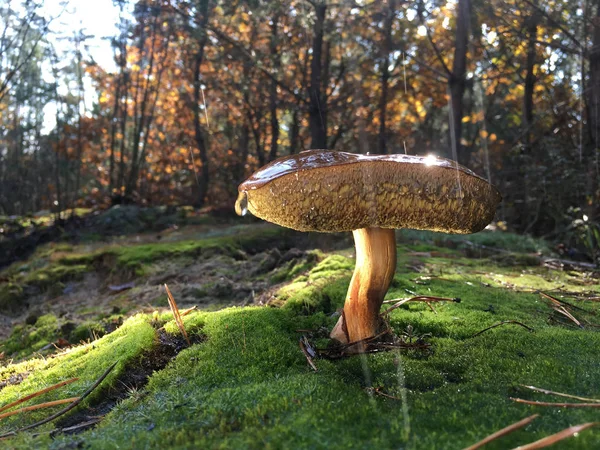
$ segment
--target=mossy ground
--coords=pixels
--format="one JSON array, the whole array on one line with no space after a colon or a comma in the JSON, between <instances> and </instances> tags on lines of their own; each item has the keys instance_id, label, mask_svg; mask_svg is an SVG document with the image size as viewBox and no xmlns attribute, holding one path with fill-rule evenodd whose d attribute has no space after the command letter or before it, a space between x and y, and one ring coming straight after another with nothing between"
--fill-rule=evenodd
<instances>
[{"instance_id":1,"label":"mossy ground","mask_svg":"<svg viewBox=\"0 0 600 450\"><path fill-rule=\"evenodd\" d=\"M324 331L336 323L335 311L342 306L353 266L352 248L324 252L319 245L286 261L290 238L273 231L265 239L280 250L264 249L260 236L267 228L250 227L234 234L235 242L216 235L185 242L108 249L117 268L132 262L147 282L156 281L156 273L196 269L200 259L205 269L221 257L232 265L241 251L249 264L245 276L260 278L265 294L255 298L271 306L249 306L194 312L183 318L189 331L203 336L203 340L178 354L164 369L154 373L142 391L133 390L94 428L75 435L23 434L6 442L12 448L63 448L78 445L94 448L408 448L412 449L463 448L509 424L537 412L542 416L525 428L492 444L487 448L511 448L543 437L575 424L598 420L597 409L541 408L514 403L509 397L561 401L520 388L521 383L597 399L600 382L598 313L600 303L576 299L576 293L600 292L593 274L558 271L541 266L536 258L517 257L499 262L493 251L474 256L469 248L495 247L517 256L549 251L547 244L502 233L487 233L461 238L423 233L408 233L398 238L398 269L387 298L433 295L462 298L460 303L435 304L437 314L421 303L410 303L390 313L390 324L398 335L410 327L431 344L431 351L395 351L336 360L316 359L318 373L311 370L297 343L303 333L319 346L327 345ZM110 389L128 389L116 381L157 345L157 328L169 317L167 313L133 315L117 330L97 340L50 358L35 357L0 368L0 382L20 373L26 373L24 381L0 389L0 406L28 393L75 375L81 381L45 396L44 401L80 394L114 361L119 360L116 370L83 407L93 408ZM559 317L535 290L540 289L590 312L573 310L578 319L587 320L583 329ZM67 264L64 255L54 261L69 268L85 264L99 271L102 249L92 249L91 256L75 247ZM562 448L596 449L600 443L600 429L590 429L560 444ZM48 416L49 411L28 413L0 422L0 433ZM534 332L510 323L473 337L478 331L504 320L518 320L533 328ZM221 293L225 305L235 291L219 285L197 288ZM164 325L169 334L179 333L173 322ZM391 399L374 393L373 388L400 399ZM126 295L143 295L145 291L135 288ZM52 328L52 318L44 317L43 324ZM52 430L51 424L34 432Z\"/></svg>"}]
</instances>

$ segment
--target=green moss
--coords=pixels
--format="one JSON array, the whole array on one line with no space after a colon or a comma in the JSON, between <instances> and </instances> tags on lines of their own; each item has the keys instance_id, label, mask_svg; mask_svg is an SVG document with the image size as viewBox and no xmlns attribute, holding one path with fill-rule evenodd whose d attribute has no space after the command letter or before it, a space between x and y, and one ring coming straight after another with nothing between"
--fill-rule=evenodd
<instances>
[{"instance_id":1,"label":"green moss","mask_svg":"<svg viewBox=\"0 0 600 450\"><path fill-rule=\"evenodd\" d=\"M292 310L299 314L310 314L316 312L332 312L343 304L349 281L354 265L354 261L341 255L329 255L309 271L307 276L298 277L290 284L280 289L276 294L277 301L285 304L285 308Z\"/></svg>"},{"instance_id":2,"label":"green moss","mask_svg":"<svg viewBox=\"0 0 600 450\"><path fill-rule=\"evenodd\" d=\"M189 334L202 333L207 339L181 352L165 369L155 373L144 391L118 404L96 428L74 436L23 435L8 442L16 448L66 448L82 442L91 448L145 448L152 447L215 448L405 448L410 449L463 448L502 428L537 411L542 416L524 429L503 438L489 448L510 448L530 442L575 424L598 420L594 409L541 409L511 402L510 397L559 401L520 388L521 383L595 398L600 380L596 350L600 346L600 334L593 325L583 329L547 320L554 312L538 294L527 289L562 289L569 292L600 291L581 276L528 265L526 259L501 265L494 258L472 259L463 256L459 246L437 250L433 240L424 244L404 241L388 299L420 295L460 297L461 303L435 303L436 314L423 303L410 303L390 313L390 324L398 335L409 328L432 344L431 352L397 351L331 361L317 358L318 373L311 370L298 346L299 330L318 330L315 340L338 320L330 314L343 304L355 260L339 254L327 255L312 267L299 270L293 280L275 293L281 308L231 308L214 312L194 312L183 318ZM172 317L169 313L157 313L154 323L146 315L127 320L122 328L85 347L54 359L30 361L0 369L0 381L19 371L32 372L23 384L0 389L0 404L80 372L86 381L69 391L57 393L52 399L80 393L117 357L132 365L156 341L154 328ZM143 267L156 257L203 257L220 248L209 247L223 238L224 252L256 249L265 243L248 236L210 238L201 248L188 241L172 254L161 245L138 250L111 249L114 264L123 255ZM600 439L600 430L591 429L560 444L562 448L594 448ZM504 320L519 320L536 330L532 332L511 323L474 336L480 330ZM568 301L591 312L600 313L600 304L564 297ZM598 325L598 316L577 310L575 314ZM164 325L167 332L178 336L179 330L172 321ZM27 423L48 414L40 412L18 420ZM530 245L510 237L503 245ZM393 396L396 400L373 394L372 387ZM2 431L16 425L17 421L0 424ZM288 280L294 267L288 267L281 272ZM117 374L123 374L127 365L120 362ZM96 255L93 264L100 264L100 256ZM96 400L107 391L99 390Z\"/></svg>"},{"instance_id":3,"label":"green moss","mask_svg":"<svg viewBox=\"0 0 600 450\"><path fill-rule=\"evenodd\" d=\"M78 325L69 335L69 341L73 343L78 343L90 340L93 340L106 334L105 327L100 323L96 321L88 321Z\"/></svg>"},{"instance_id":4,"label":"green moss","mask_svg":"<svg viewBox=\"0 0 600 450\"><path fill-rule=\"evenodd\" d=\"M0 285L0 313L11 314L15 313L21 309L22 309L23 293L23 289L21 285L11 282L7 282Z\"/></svg>"},{"instance_id":5,"label":"green moss","mask_svg":"<svg viewBox=\"0 0 600 450\"><path fill-rule=\"evenodd\" d=\"M394 320L397 324L411 317L417 318L415 327L427 330L439 319L447 337L433 336L433 353L386 353L337 361L315 360L320 372L312 372L298 348L296 329L331 324L332 320L321 314L301 318L289 309L257 308L235 308L213 313L194 314L184 320L191 327L200 325L208 340L181 353L172 364L152 377L146 396L125 401L112 411L99 427L78 437L94 448L165 446L209 448L261 448L265 446L296 448L439 448L442 443L450 448L462 448L507 425L535 412L542 412L542 417L524 431L503 438L499 447L508 448L538 439L573 424L596 420L594 410L540 410L511 402L508 397L517 395L532 398L534 394L515 390L520 383L593 396L599 379L595 354L588 350L600 345L600 333L548 326L543 319L532 318L536 334L520 328L498 328L475 338L467 336L494 320L475 312L486 302L484 298L440 308L438 315L419 309L395 312ZM496 319L508 318L531 300L524 293L507 296L496 292L498 304L511 303ZM562 448L591 448L600 436L598 430L590 430L563 444ZM399 398L405 395L408 403L405 411L401 401L370 395L367 389L370 385ZM56 445L67 445L75 438L62 436L57 438ZM533 318L527 312L520 312L521 317Z\"/></svg>"},{"instance_id":6,"label":"green moss","mask_svg":"<svg viewBox=\"0 0 600 450\"><path fill-rule=\"evenodd\" d=\"M29 402L24 405L81 395L112 363L118 361L117 365L99 389L84 401L83 407L101 398L124 372L128 366L136 363L144 352L150 350L155 344L155 331L150 324L150 317L143 315L139 315L129 319L116 331L92 343L78 347L51 359L33 359L20 364L0 369L0 381L12 374L26 372L27 376L21 384L6 387L0 391L0 404L7 404L22 396L67 379L78 377L78 381ZM0 424L0 434L7 431L32 423L45 417L49 414L47 409L4 419ZM46 317L39 319L47 326L52 320ZM53 412L63 407L59 407L51 410ZM40 442L47 442L43 438Z\"/></svg>"},{"instance_id":7,"label":"green moss","mask_svg":"<svg viewBox=\"0 0 600 450\"><path fill-rule=\"evenodd\" d=\"M35 286L42 288L46 288L56 283L72 280L81 279L85 273L90 269L85 265L58 265L51 265L47 267L30 273L22 280L24 284Z\"/></svg>"},{"instance_id":8,"label":"green moss","mask_svg":"<svg viewBox=\"0 0 600 450\"><path fill-rule=\"evenodd\" d=\"M0 351L2 351L7 355L14 357L21 357L39 350L54 341L58 336L59 328L58 319L53 314L47 314L39 317L34 325L21 325L14 327L10 336L4 343L0 344Z\"/></svg>"},{"instance_id":9,"label":"green moss","mask_svg":"<svg viewBox=\"0 0 600 450\"><path fill-rule=\"evenodd\" d=\"M503 250L521 253L542 253L547 255L552 253L547 242L542 239L534 238L530 236L498 231L493 232L485 231L470 235L459 235L412 230L401 230L398 234L398 239L402 242L426 242L434 244L435 246L465 248L475 248L483 246L493 249Z\"/></svg>"}]
</instances>

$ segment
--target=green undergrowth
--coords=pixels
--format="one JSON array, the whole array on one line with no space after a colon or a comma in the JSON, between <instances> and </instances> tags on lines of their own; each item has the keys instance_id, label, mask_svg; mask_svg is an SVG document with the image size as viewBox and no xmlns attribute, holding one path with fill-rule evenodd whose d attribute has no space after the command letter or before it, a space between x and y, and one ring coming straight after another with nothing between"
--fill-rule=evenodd
<instances>
[{"instance_id":1,"label":"green undergrowth","mask_svg":"<svg viewBox=\"0 0 600 450\"><path fill-rule=\"evenodd\" d=\"M90 448L352 448L461 449L510 424L537 412L542 415L535 422L485 447L492 449L514 448L574 425L598 420L597 409L544 408L515 403L511 397L545 401L565 401L521 388L523 384L597 399L600 382L597 353L600 343L600 304L576 299L570 292L600 292L596 279L530 264L527 259L503 266L488 253L478 259L466 257L460 246L438 245L434 238L416 242L400 236L397 271L386 299L426 295L460 298L460 302L434 303L435 313L424 303L410 302L390 313L389 322L395 333L413 341L421 338L432 346L427 350L398 350L336 360L314 358L318 371L311 370L297 342L302 335L321 348L327 345L327 331L337 322L336 310L342 307L354 264L351 250L333 253L315 252L314 261L301 260L270 274L288 282L275 289L268 307L235 307L213 312L193 312L183 318L189 333L202 333L203 340L182 351L163 369L155 372L142 392L133 393L111 410L96 428L74 435L22 434L7 442L14 448L68 448L82 444ZM157 343L157 330L171 315L158 313L153 316L138 315L126 321L122 327L100 339L55 358L29 360L0 369L0 382L22 372L29 374L21 384L0 389L0 405L45 386L78 374L81 380L46 399L77 395L93 382L112 361L119 360L115 373L105 382L111 387ZM583 310L571 309L585 325L582 329L557 314L536 290L543 290ZM600 442L600 428L587 430L559 444L561 449L596 449ZM497 246L515 253L546 251L514 238L496 238ZM0 423L0 432L38 420L49 412L38 412ZM163 250L145 250L127 257L144 264ZM188 243L178 248L180 252L201 255L211 246L193 250ZM476 334L501 321L518 321L529 328L510 323ZM85 405L92 406L108 391L100 389ZM179 330L171 320L164 326L169 335L178 335ZM246 243L223 251L249 251ZM34 432L53 429L51 424Z\"/></svg>"}]
</instances>

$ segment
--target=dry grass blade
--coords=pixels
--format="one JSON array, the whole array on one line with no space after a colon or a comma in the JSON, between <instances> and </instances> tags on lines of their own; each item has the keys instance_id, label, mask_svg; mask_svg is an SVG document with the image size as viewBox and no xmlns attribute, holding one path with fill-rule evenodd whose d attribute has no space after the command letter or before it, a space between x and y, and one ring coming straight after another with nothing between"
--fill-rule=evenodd
<instances>
[{"instance_id":1,"label":"dry grass blade","mask_svg":"<svg viewBox=\"0 0 600 450\"><path fill-rule=\"evenodd\" d=\"M572 307L587 312L587 311L569 304L543 292L539 292L540 295L550 301L552 305L552 309L562 315L566 317L574 323L581 328L584 328L582 324L568 311L567 307Z\"/></svg>"},{"instance_id":2,"label":"dry grass blade","mask_svg":"<svg viewBox=\"0 0 600 450\"><path fill-rule=\"evenodd\" d=\"M59 417L65 414L77 406L101 384L103 380L107 377L117 364L119 360L117 360L79 397L65 408L50 416L42 420L35 423L10 432L0 435L0 439L6 439L4 438L15 436L17 433L32 429L50 422Z\"/></svg>"},{"instance_id":3,"label":"dry grass blade","mask_svg":"<svg viewBox=\"0 0 600 450\"><path fill-rule=\"evenodd\" d=\"M499 322L478 332L472 336L470 337L473 338L487 331L500 326L507 324L513 324L518 325L530 331L530 332L534 332L535 331L533 328L526 325L521 322L514 320L509 320L505 321Z\"/></svg>"},{"instance_id":4,"label":"dry grass blade","mask_svg":"<svg viewBox=\"0 0 600 450\"><path fill-rule=\"evenodd\" d=\"M21 398L15 401L0 408L0 412L4 411L27 401L33 398L37 397L46 393L64 386L79 380L79 378L73 378L61 382L38 391Z\"/></svg>"},{"instance_id":5,"label":"dry grass blade","mask_svg":"<svg viewBox=\"0 0 600 450\"><path fill-rule=\"evenodd\" d=\"M1 419L22 413L28 411L46 408L76 401L80 397L74 397L52 401L42 403L25 407L12 411L0 414L0 419Z\"/></svg>"},{"instance_id":6,"label":"dry grass blade","mask_svg":"<svg viewBox=\"0 0 600 450\"><path fill-rule=\"evenodd\" d=\"M584 328L582 324L564 307L562 306L553 306L552 308L557 312L563 315L573 322L578 326L581 328Z\"/></svg>"},{"instance_id":7,"label":"dry grass blade","mask_svg":"<svg viewBox=\"0 0 600 450\"><path fill-rule=\"evenodd\" d=\"M533 401L517 398L510 397L510 400L514 401L518 403L522 403L535 406L563 407L566 408L600 408L600 403L575 403L553 402L547 402Z\"/></svg>"},{"instance_id":8,"label":"dry grass blade","mask_svg":"<svg viewBox=\"0 0 600 450\"><path fill-rule=\"evenodd\" d=\"M164 285L167 293L169 304L175 320L185 339L189 346L191 346L191 343L189 339L182 320L176 303L166 283Z\"/></svg>"},{"instance_id":9,"label":"dry grass blade","mask_svg":"<svg viewBox=\"0 0 600 450\"><path fill-rule=\"evenodd\" d=\"M181 313L181 317L183 317L187 315L198 308L197 307L196 305L193 306L187 309L182 312Z\"/></svg>"},{"instance_id":10,"label":"dry grass blade","mask_svg":"<svg viewBox=\"0 0 600 450\"><path fill-rule=\"evenodd\" d=\"M593 311L589 311L585 309L572 304L553 296L543 292L540 292L540 295L549 300L553 303L560 306L563 306L575 309L593 315L597 314Z\"/></svg>"},{"instance_id":11,"label":"dry grass blade","mask_svg":"<svg viewBox=\"0 0 600 450\"><path fill-rule=\"evenodd\" d=\"M521 384L520 386L534 391L550 395L552 395L579 400L585 402L596 402L600 403L600 399L596 399L583 397L567 394L557 392L541 388L538 388L534 386L530 386Z\"/></svg>"},{"instance_id":12,"label":"dry grass blade","mask_svg":"<svg viewBox=\"0 0 600 450\"><path fill-rule=\"evenodd\" d=\"M420 301L425 302L428 304L431 302L454 302L459 303L461 298L451 298L428 296L415 296L415 297L403 299L396 299L384 301L383 303L394 303L391 307L384 311L381 315L387 315L392 311L409 302L414 301Z\"/></svg>"},{"instance_id":13,"label":"dry grass blade","mask_svg":"<svg viewBox=\"0 0 600 450\"><path fill-rule=\"evenodd\" d=\"M572 426L557 433L546 437L539 440L526 445L517 447L513 450L534 450L547 447L553 445L558 442L562 440L570 437L575 435L584 430L598 425L600 422L592 422L583 424L580 425Z\"/></svg>"},{"instance_id":14,"label":"dry grass blade","mask_svg":"<svg viewBox=\"0 0 600 450\"><path fill-rule=\"evenodd\" d=\"M465 450L475 450L516 430L525 426L530 423L540 415L538 414L534 414L497 431L478 442L466 448Z\"/></svg>"},{"instance_id":15,"label":"dry grass blade","mask_svg":"<svg viewBox=\"0 0 600 450\"><path fill-rule=\"evenodd\" d=\"M308 351L306 347L303 339L301 338L299 341L299 346L307 360L308 363L312 369L313 369L316 373L318 370L312 359L312 358Z\"/></svg>"}]
</instances>

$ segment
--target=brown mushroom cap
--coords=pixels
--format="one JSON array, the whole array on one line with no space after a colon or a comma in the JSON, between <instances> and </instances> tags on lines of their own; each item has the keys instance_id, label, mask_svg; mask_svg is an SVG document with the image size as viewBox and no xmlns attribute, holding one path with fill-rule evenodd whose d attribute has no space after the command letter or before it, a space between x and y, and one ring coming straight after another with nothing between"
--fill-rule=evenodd
<instances>
[{"instance_id":1,"label":"brown mushroom cap","mask_svg":"<svg viewBox=\"0 0 600 450\"><path fill-rule=\"evenodd\" d=\"M362 155L324 150L312 150L280 158L260 169L240 185L236 209L240 214L246 201L248 210L254 215L265 220L300 231L339 232L371 227L392 228L406 228L465 234L480 231L492 220L501 196L495 187L466 168L448 159L403 155Z\"/></svg>"}]
</instances>

